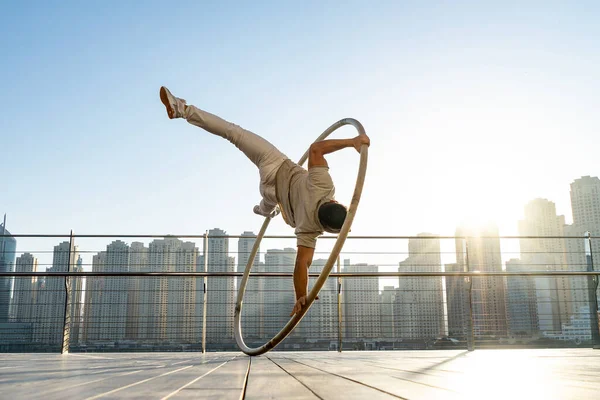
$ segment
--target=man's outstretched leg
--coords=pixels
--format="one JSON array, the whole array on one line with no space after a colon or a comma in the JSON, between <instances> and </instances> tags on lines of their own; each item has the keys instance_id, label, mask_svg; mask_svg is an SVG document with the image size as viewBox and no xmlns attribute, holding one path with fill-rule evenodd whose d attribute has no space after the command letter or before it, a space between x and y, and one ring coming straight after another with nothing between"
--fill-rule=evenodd
<instances>
[{"instance_id":1,"label":"man's outstretched leg","mask_svg":"<svg viewBox=\"0 0 600 400\"><path fill-rule=\"evenodd\" d=\"M262 215L269 215L274 209L277 204L275 189L275 180L276 172L287 157L268 141L253 133L210 113L199 109L192 105L186 105L186 100L174 97L166 87L160 87L160 97L167 110L169 118L184 118L190 123L228 140L244 153L259 169L261 181L260 192L263 197L259 207L255 207L255 212Z\"/></svg>"}]
</instances>

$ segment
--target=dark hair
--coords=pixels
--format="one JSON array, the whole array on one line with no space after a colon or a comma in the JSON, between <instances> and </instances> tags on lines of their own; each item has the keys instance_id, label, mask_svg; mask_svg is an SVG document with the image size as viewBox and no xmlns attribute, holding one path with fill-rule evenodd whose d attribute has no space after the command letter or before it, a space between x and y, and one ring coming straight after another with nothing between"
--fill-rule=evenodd
<instances>
[{"instance_id":1,"label":"dark hair","mask_svg":"<svg viewBox=\"0 0 600 400\"><path fill-rule=\"evenodd\" d=\"M334 202L329 202L322 204L319 208L318 213L318 217L321 224L327 232L334 233L338 233L341 229L345 220L347 213L346 207L338 203Z\"/></svg>"}]
</instances>

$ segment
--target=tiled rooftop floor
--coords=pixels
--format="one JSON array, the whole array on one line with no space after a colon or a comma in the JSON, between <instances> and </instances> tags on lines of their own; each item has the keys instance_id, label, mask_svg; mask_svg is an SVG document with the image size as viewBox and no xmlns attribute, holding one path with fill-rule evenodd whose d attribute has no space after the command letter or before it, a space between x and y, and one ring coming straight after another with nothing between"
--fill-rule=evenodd
<instances>
[{"instance_id":1,"label":"tiled rooftop floor","mask_svg":"<svg viewBox=\"0 0 600 400\"><path fill-rule=\"evenodd\" d=\"M600 350L584 349L553 349L549 350L478 350L471 352L451 350L445 351L331 352L272 352L263 356L251 358L239 353L78 353L63 356L58 354L0 354L0 399L107 399L128 398L161 399L173 398L280 399L486 399L600 399Z\"/></svg>"}]
</instances>

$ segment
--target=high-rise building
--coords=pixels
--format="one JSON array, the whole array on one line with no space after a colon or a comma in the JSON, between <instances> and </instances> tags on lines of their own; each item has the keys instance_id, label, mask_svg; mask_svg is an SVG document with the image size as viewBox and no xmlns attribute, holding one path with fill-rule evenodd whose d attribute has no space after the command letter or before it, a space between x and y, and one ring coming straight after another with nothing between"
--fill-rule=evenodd
<instances>
[{"instance_id":1,"label":"high-rise building","mask_svg":"<svg viewBox=\"0 0 600 400\"><path fill-rule=\"evenodd\" d=\"M43 288L38 290L35 311L36 323L34 327L34 340L50 346L61 346L65 314L66 295L65 290L65 277L46 277ZM77 247L72 243L65 241L54 247L52 267L47 269L48 272L82 271L82 267L77 264L80 258ZM71 306L70 311L71 320L70 331L70 344L76 344L79 339L79 318L81 310L82 279L77 277L70 277L70 295Z\"/></svg>"},{"instance_id":2,"label":"high-rise building","mask_svg":"<svg viewBox=\"0 0 600 400\"><path fill-rule=\"evenodd\" d=\"M34 323L34 308L36 300L37 286L37 277L20 277L15 280L13 300L13 310L16 322L27 323ZM38 260L30 253L25 253L16 259L16 272L37 272L37 268Z\"/></svg>"},{"instance_id":3,"label":"high-rise building","mask_svg":"<svg viewBox=\"0 0 600 400\"><path fill-rule=\"evenodd\" d=\"M291 278L272 278L264 280L264 290L263 294L264 310L264 325L263 334L268 338L272 337L281 330L290 318L290 314L295 303L295 295L293 283L293 279ZM271 272L287 273L292 274L294 269L296 257L296 249L292 248L285 248L283 249L268 249L265 255L265 269Z\"/></svg>"},{"instance_id":4,"label":"high-rise building","mask_svg":"<svg viewBox=\"0 0 600 400\"><path fill-rule=\"evenodd\" d=\"M204 323L203 319L204 317L204 296L208 295L205 291L205 283L209 279L206 277L195 277L196 285L196 289L195 294L196 298L196 302L195 306L196 310L196 319L198 328L196 334L197 335L196 340L197 343L201 343L203 339L202 336L203 335ZM196 272L204 272L207 270L207 266L205 266L205 258L203 254L199 254L197 258L196 265Z\"/></svg>"},{"instance_id":5,"label":"high-rise building","mask_svg":"<svg viewBox=\"0 0 600 400\"><path fill-rule=\"evenodd\" d=\"M0 224L0 272L13 272L16 254L16 249L17 243L15 238L11 236L10 232L5 228L6 216L4 218L4 223ZM9 316L12 286L12 277L0 277L0 323L9 322Z\"/></svg>"},{"instance_id":6,"label":"high-rise building","mask_svg":"<svg viewBox=\"0 0 600 400\"><path fill-rule=\"evenodd\" d=\"M343 320L345 335L349 340L372 340L380 337L381 333L380 324L381 319L380 315L379 296L379 283L377 277L354 277L350 278L344 278L342 285L342 289L344 305L344 316ZM362 264L351 264L347 258L344 262L344 272L352 273L361 272L378 272L378 267L374 265Z\"/></svg>"},{"instance_id":7,"label":"high-rise building","mask_svg":"<svg viewBox=\"0 0 600 400\"><path fill-rule=\"evenodd\" d=\"M465 277L457 277L447 276L445 278L447 302L448 330L449 337L461 340L467 339L468 328L469 308L469 297L467 291L467 283ZM445 264L445 272L464 272L464 266L457 263Z\"/></svg>"},{"instance_id":8,"label":"high-rise building","mask_svg":"<svg viewBox=\"0 0 600 400\"><path fill-rule=\"evenodd\" d=\"M600 240L593 238L591 248L594 255L593 259L589 254L590 247L586 236L588 232L593 235L592 231L588 230L589 227L579 226L574 224L565 226L565 246L567 257L568 270L573 271L585 271L600 270L598 259L596 255L600 254ZM590 277L583 276L577 277L568 277L570 285L570 311L571 317L575 316L577 320L590 317L590 315L581 315L582 310L592 310L591 296L593 292L594 283ZM562 322L562 325L569 324L572 318ZM560 332L562 327L554 330ZM595 295L600 296L600 291Z\"/></svg>"},{"instance_id":9,"label":"high-rise building","mask_svg":"<svg viewBox=\"0 0 600 400\"><path fill-rule=\"evenodd\" d=\"M160 302L166 304L166 278L162 277L145 277L139 281L139 305L138 328L138 340L149 343L154 343L162 339L158 335L158 329L157 320L163 320L164 314L160 316L155 313L160 311ZM165 248L164 240L155 240L149 244L148 250L144 250L145 254L144 257L147 263L144 270L147 272L163 272L163 261ZM163 312L167 311L164 308ZM163 336L162 340L166 339Z\"/></svg>"},{"instance_id":10,"label":"high-rise building","mask_svg":"<svg viewBox=\"0 0 600 400\"><path fill-rule=\"evenodd\" d=\"M337 279L329 277L319 292L319 299L314 301L298 327L297 337L301 337L306 339L337 340L338 327L337 300ZM328 259L315 259L312 263L309 269L309 273L314 274L321 274ZM308 291L312 290L318 278L314 277L310 277ZM334 265L332 271L337 270Z\"/></svg>"},{"instance_id":11,"label":"high-rise building","mask_svg":"<svg viewBox=\"0 0 600 400\"><path fill-rule=\"evenodd\" d=\"M585 254L588 249L587 239L582 238L589 232L593 237L600 237L600 179L596 177L584 176L571 183L570 188L571 205L573 218L573 224L565 228L565 233L569 236L577 237L582 239L572 239L566 240L569 268L575 271L593 270L600 271L600 262L596 261L600 252L600 239L592 239L591 251L594 256L590 258ZM580 309L591 309L590 305L589 290L591 283L589 278L583 277L579 278L571 278L572 301L574 314ZM596 296L600 296L600 289Z\"/></svg>"},{"instance_id":12,"label":"high-rise building","mask_svg":"<svg viewBox=\"0 0 600 400\"><path fill-rule=\"evenodd\" d=\"M144 323L141 313L141 300L143 297L141 291L143 288L143 281L147 278L143 277L132 277L128 279L127 313L126 326L126 338L132 340L137 340L141 339L140 332L140 328ZM129 272L148 272L148 249L142 242L132 242L129 251Z\"/></svg>"},{"instance_id":13,"label":"high-rise building","mask_svg":"<svg viewBox=\"0 0 600 400\"><path fill-rule=\"evenodd\" d=\"M123 341L126 337L125 333L127 317L128 291L128 281L122 277L112 276L103 276L99 277L91 277L88 297L91 307L90 314L85 317L87 327L85 336L87 341ZM94 272L129 272L129 246L121 240L116 240L107 246L106 251L99 254L93 258L92 268Z\"/></svg>"},{"instance_id":14,"label":"high-rise building","mask_svg":"<svg viewBox=\"0 0 600 400\"><path fill-rule=\"evenodd\" d=\"M145 296L143 302L148 306L145 313L148 326L146 339L151 342L163 342L167 340L167 326L168 286L168 278L160 276L149 280L150 290L144 292ZM172 260L171 250L177 239L172 237L168 237L163 240L153 240L149 245L149 262L154 272L164 272L168 269L168 265Z\"/></svg>"},{"instance_id":15,"label":"high-rise building","mask_svg":"<svg viewBox=\"0 0 600 400\"><path fill-rule=\"evenodd\" d=\"M199 326L196 316L196 278L190 277L154 277L140 281L139 335L140 339L149 342L157 342L192 343L197 341L197 333ZM166 237L165 239L152 241L149 246L147 261L150 270L156 272L195 272L198 255L198 251L193 242L184 242L174 237Z\"/></svg>"},{"instance_id":16,"label":"high-rise building","mask_svg":"<svg viewBox=\"0 0 600 400\"><path fill-rule=\"evenodd\" d=\"M505 296L505 281L503 277L480 276L472 279L472 295L473 329L475 337L505 337L507 333L507 324ZM458 227L456 234L456 260L461 270L466 266L468 271L495 272L502 272L502 266L499 235L497 226L490 226L477 230ZM468 236L463 244L463 236Z\"/></svg>"},{"instance_id":17,"label":"high-rise building","mask_svg":"<svg viewBox=\"0 0 600 400\"><path fill-rule=\"evenodd\" d=\"M71 344L79 344L81 340L83 320L82 320L84 293L83 287L84 285L84 277L71 277L71 285L73 293L71 297L72 304L71 321L70 336ZM77 260L73 268L73 272L83 272L83 260L80 254L76 255Z\"/></svg>"},{"instance_id":18,"label":"high-rise building","mask_svg":"<svg viewBox=\"0 0 600 400\"><path fill-rule=\"evenodd\" d=\"M555 204L548 200L539 198L531 201L525 206L524 219L519 222L519 235L524 236L548 237L546 238L520 239L521 263L511 265L528 271L545 271L554 272L568 270L565 243L564 239L560 238L564 236L565 218L556 214ZM560 330L561 324L567 322L572 311L571 282L571 277L561 276L563 277L509 277L506 282L514 287L530 287L529 281L534 281L536 286L537 308L536 314L538 318L537 327L542 331L551 331Z\"/></svg>"},{"instance_id":19,"label":"high-rise building","mask_svg":"<svg viewBox=\"0 0 600 400\"><path fill-rule=\"evenodd\" d=\"M570 194L573 217L573 224L578 226L585 227L594 234L597 235L600 228L600 179L597 177L584 176L574 181L570 186L571 188Z\"/></svg>"},{"instance_id":20,"label":"high-rise building","mask_svg":"<svg viewBox=\"0 0 600 400\"><path fill-rule=\"evenodd\" d=\"M536 287L534 279L526 277L507 277L507 309L508 325L510 334L519 336L526 335L536 335L539 331L538 307L539 303L536 294ZM518 259L512 259L506 262L506 272L524 272L529 271L529 265Z\"/></svg>"},{"instance_id":21,"label":"high-rise building","mask_svg":"<svg viewBox=\"0 0 600 400\"><path fill-rule=\"evenodd\" d=\"M198 329L200 325L195 318L196 314L195 306L196 302L196 279L192 277L168 277L168 290L169 294L168 298L167 317L167 337L170 342L181 343L195 343ZM196 263L198 256L198 249L193 242L183 242L179 241L179 246L175 249L175 256L174 263L169 264L168 272L194 272L196 269Z\"/></svg>"},{"instance_id":22,"label":"high-rise building","mask_svg":"<svg viewBox=\"0 0 600 400\"><path fill-rule=\"evenodd\" d=\"M241 320L244 337L251 338L261 338L265 335L263 331L264 323L263 294L264 282L264 278L260 277L250 277L246 285L245 293L242 310L242 316ZM244 231L238 242L238 256L237 270L242 273L244 272L249 260L250 253L256 241L256 235L252 232ZM259 259L260 248L254 258L251 273L263 272L265 266L260 264ZM237 290L239 291L241 281L240 277L237 282Z\"/></svg>"},{"instance_id":23,"label":"high-rise building","mask_svg":"<svg viewBox=\"0 0 600 400\"><path fill-rule=\"evenodd\" d=\"M108 293L104 291L104 277L86 277L86 286L84 308L84 319L82 337L82 341L85 343L97 341L101 340L101 330L103 325L107 325L107 321L102 313L102 308L106 299L105 297ZM92 272L103 272L106 264L106 251L102 251L92 257Z\"/></svg>"},{"instance_id":24,"label":"high-rise building","mask_svg":"<svg viewBox=\"0 0 600 400\"><path fill-rule=\"evenodd\" d=\"M127 299L128 291L127 280L120 277L106 276L103 280L104 286L102 289L104 293L103 300L100 309L101 314L106 323L100 326L100 340L121 341L125 339L125 332L127 313ZM129 246L122 241L118 240L108 245L106 251L106 259L104 265L103 272L128 272L129 256Z\"/></svg>"},{"instance_id":25,"label":"high-rise building","mask_svg":"<svg viewBox=\"0 0 600 400\"><path fill-rule=\"evenodd\" d=\"M231 342L233 338L233 313L235 305L235 279L232 277L209 277L208 284L207 317L206 315L207 325L206 330L208 343L216 343ZM229 258L229 239L226 232L220 229L216 228L210 230L208 234L208 248L204 250L203 254L207 259L209 272L235 272L235 266Z\"/></svg>"},{"instance_id":26,"label":"high-rise building","mask_svg":"<svg viewBox=\"0 0 600 400\"><path fill-rule=\"evenodd\" d=\"M394 309L396 290L395 286L384 286L382 293L380 295L380 317L381 337L388 339L393 339L397 338L395 327Z\"/></svg>"},{"instance_id":27,"label":"high-rise building","mask_svg":"<svg viewBox=\"0 0 600 400\"><path fill-rule=\"evenodd\" d=\"M396 327L395 331L399 338L410 340L425 340L434 339L445 334L443 292L442 277L400 277L394 305ZM440 240L428 238L411 238L408 244L409 254L408 258L400 263L398 272L441 272ZM417 235L422 237L433 236L429 232Z\"/></svg>"}]
</instances>

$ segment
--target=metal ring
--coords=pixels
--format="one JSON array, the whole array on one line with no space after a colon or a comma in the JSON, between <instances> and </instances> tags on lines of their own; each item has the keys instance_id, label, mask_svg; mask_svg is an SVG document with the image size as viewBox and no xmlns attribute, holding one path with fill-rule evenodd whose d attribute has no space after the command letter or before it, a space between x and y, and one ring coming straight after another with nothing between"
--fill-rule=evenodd
<instances>
[{"instance_id":1,"label":"metal ring","mask_svg":"<svg viewBox=\"0 0 600 400\"><path fill-rule=\"evenodd\" d=\"M260 347L254 348L248 347L243 340L241 328L241 315L243 299L250 272L259 247L270 221L271 217L266 217L249 256L247 265L239 287L235 310L235 324L234 331L237 344L244 353L251 356L264 354L276 346L291 333L307 312L326 281L348 235L360 200L366 174L368 155L368 146L362 145L360 152L360 160L359 169L354 191L347 215L330 255L320 275L312 289L308 294L306 304L300 312L293 315L286 325L269 341ZM353 125L361 136L366 134L362 124L353 118L347 118L334 123L317 138L315 142L323 140L336 130L345 125ZM309 150L307 150L297 164L302 165L308 159Z\"/></svg>"}]
</instances>

